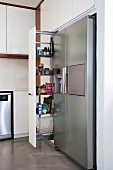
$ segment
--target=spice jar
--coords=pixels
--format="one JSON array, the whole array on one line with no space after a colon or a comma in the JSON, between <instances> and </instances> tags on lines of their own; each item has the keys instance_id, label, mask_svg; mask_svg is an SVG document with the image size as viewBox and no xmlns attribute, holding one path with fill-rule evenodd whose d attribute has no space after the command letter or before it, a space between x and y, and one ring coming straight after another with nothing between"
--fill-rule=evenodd
<instances>
[{"instance_id":1,"label":"spice jar","mask_svg":"<svg viewBox=\"0 0 113 170\"><path fill-rule=\"evenodd\" d=\"M42 73L44 69L44 64L42 62L39 66L38 64L38 69L41 74L42 74Z\"/></svg>"},{"instance_id":2,"label":"spice jar","mask_svg":"<svg viewBox=\"0 0 113 170\"><path fill-rule=\"evenodd\" d=\"M38 90L38 94L41 94L41 89L39 85Z\"/></svg>"},{"instance_id":3,"label":"spice jar","mask_svg":"<svg viewBox=\"0 0 113 170\"><path fill-rule=\"evenodd\" d=\"M49 68L45 68L45 75L48 75L50 72Z\"/></svg>"}]
</instances>

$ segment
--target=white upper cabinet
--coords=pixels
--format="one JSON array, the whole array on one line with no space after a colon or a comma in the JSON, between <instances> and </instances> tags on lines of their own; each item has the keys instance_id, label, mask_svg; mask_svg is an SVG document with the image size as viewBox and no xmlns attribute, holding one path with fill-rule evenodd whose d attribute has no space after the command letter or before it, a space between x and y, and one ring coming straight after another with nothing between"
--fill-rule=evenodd
<instances>
[{"instance_id":1,"label":"white upper cabinet","mask_svg":"<svg viewBox=\"0 0 113 170\"><path fill-rule=\"evenodd\" d=\"M0 5L0 53L6 53L6 6L4 5Z\"/></svg>"},{"instance_id":2,"label":"white upper cabinet","mask_svg":"<svg viewBox=\"0 0 113 170\"><path fill-rule=\"evenodd\" d=\"M73 12L73 18L79 15L93 7L94 7L95 1L96 0L73 0L73 10L72 8Z\"/></svg>"},{"instance_id":3,"label":"white upper cabinet","mask_svg":"<svg viewBox=\"0 0 113 170\"><path fill-rule=\"evenodd\" d=\"M30 29L35 26L35 10L26 9L22 8L7 6L7 53L15 53L24 54L28 54L28 34Z\"/></svg>"},{"instance_id":4,"label":"white upper cabinet","mask_svg":"<svg viewBox=\"0 0 113 170\"><path fill-rule=\"evenodd\" d=\"M41 30L47 30L52 31L67 23L67 22L76 17L79 15L80 15L91 8L93 8L95 3L95 0L45 0L41 6Z\"/></svg>"},{"instance_id":5,"label":"white upper cabinet","mask_svg":"<svg viewBox=\"0 0 113 170\"><path fill-rule=\"evenodd\" d=\"M72 19L72 0L45 0L42 5L41 8L41 29L52 31L57 28L64 24L70 20Z\"/></svg>"}]
</instances>

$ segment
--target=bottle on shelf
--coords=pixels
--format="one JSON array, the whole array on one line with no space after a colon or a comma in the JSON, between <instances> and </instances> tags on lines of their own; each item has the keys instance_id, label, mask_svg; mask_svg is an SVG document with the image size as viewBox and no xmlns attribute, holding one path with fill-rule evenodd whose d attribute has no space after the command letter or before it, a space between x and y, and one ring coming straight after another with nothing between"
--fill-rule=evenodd
<instances>
[{"instance_id":1,"label":"bottle on shelf","mask_svg":"<svg viewBox=\"0 0 113 170\"><path fill-rule=\"evenodd\" d=\"M48 46L47 51L47 56L51 55L50 54L50 50Z\"/></svg>"},{"instance_id":2,"label":"bottle on shelf","mask_svg":"<svg viewBox=\"0 0 113 170\"><path fill-rule=\"evenodd\" d=\"M49 71L50 69L50 75L53 75L53 69L51 65Z\"/></svg>"},{"instance_id":3,"label":"bottle on shelf","mask_svg":"<svg viewBox=\"0 0 113 170\"><path fill-rule=\"evenodd\" d=\"M51 37L50 42L50 55L53 56L54 54L54 46L53 37Z\"/></svg>"},{"instance_id":4,"label":"bottle on shelf","mask_svg":"<svg viewBox=\"0 0 113 170\"><path fill-rule=\"evenodd\" d=\"M47 113L48 109L48 104L44 103L42 105L42 113L45 114Z\"/></svg>"},{"instance_id":5,"label":"bottle on shelf","mask_svg":"<svg viewBox=\"0 0 113 170\"><path fill-rule=\"evenodd\" d=\"M38 65L37 72L36 70L37 75L44 75L44 64L42 63Z\"/></svg>"},{"instance_id":6,"label":"bottle on shelf","mask_svg":"<svg viewBox=\"0 0 113 170\"><path fill-rule=\"evenodd\" d=\"M39 56L43 55L43 49L41 47L37 47L36 50L36 55L40 55Z\"/></svg>"},{"instance_id":7,"label":"bottle on shelf","mask_svg":"<svg viewBox=\"0 0 113 170\"><path fill-rule=\"evenodd\" d=\"M47 47L44 47L43 53L46 57L47 53Z\"/></svg>"},{"instance_id":8,"label":"bottle on shelf","mask_svg":"<svg viewBox=\"0 0 113 170\"><path fill-rule=\"evenodd\" d=\"M52 97L51 106L51 112L53 115L54 111L54 99Z\"/></svg>"}]
</instances>

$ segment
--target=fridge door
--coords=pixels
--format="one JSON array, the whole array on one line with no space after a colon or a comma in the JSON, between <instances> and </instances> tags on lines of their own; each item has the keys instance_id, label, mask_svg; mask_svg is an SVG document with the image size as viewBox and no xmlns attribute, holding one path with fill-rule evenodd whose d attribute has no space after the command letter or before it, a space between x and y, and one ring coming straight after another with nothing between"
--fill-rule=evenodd
<instances>
[{"instance_id":1,"label":"fridge door","mask_svg":"<svg viewBox=\"0 0 113 170\"><path fill-rule=\"evenodd\" d=\"M55 106L54 121L54 142L55 146L56 146L61 150L65 152L66 152L66 124L65 126L66 122L65 120L66 118L66 107L65 103L66 99L66 94L55 94Z\"/></svg>"},{"instance_id":2,"label":"fridge door","mask_svg":"<svg viewBox=\"0 0 113 170\"><path fill-rule=\"evenodd\" d=\"M67 53L66 57L67 65L71 67L73 65L80 65L84 66L80 68L76 67L74 71L70 69L69 70L69 78L68 82L69 86L69 93L66 98L66 111L67 109L66 116L66 152L69 156L80 164L87 169L93 169L93 85L93 81L94 77L93 76L93 65L94 67L93 60L93 19L89 19L88 17L85 17L67 28L66 31L66 43L67 41L66 48ZM80 83L81 81L80 87L78 86L78 82ZM73 86L73 83L75 83L76 87Z\"/></svg>"},{"instance_id":3,"label":"fridge door","mask_svg":"<svg viewBox=\"0 0 113 170\"><path fill-rule=\"evenodd\" d=\"M54 69L55 67L57 71L59 67L58 77L56 74L55 77L55 86L59 86L54 88L57 90L55 90L56 92L54 95L55 105L54 122L54 140L55 146L56 146L60 149L65 152L66 150L66 133L65 126L66 120L65 122L66 116L66 105L65 100L66 102L66 95L68 95L64 93L65 87L64 89L64 84L61 79L62 79L62 74L64 75L63 71L65 67L66 60L65 59L65 30L61 30L63 31L57 33L54 37L55 52L54 57ZM61 88L61 83L63 83L62 86ZM63 75L63 79L65 78Z\"/></svg>"},{"instance_id":4,"label":"fridge door","mask_svg":"<svg viewBox=\"0 0 113 170\"><path fill-rule=\"evenodd\" d=\"M62 68L66 66L66 61L65 54L66 50L65 52L66 49L65 44L65 29L55 34L54 39L54 47L55 45L54 49L55 47L54 62L54 68Z\"/></svg>"}]
</instances>

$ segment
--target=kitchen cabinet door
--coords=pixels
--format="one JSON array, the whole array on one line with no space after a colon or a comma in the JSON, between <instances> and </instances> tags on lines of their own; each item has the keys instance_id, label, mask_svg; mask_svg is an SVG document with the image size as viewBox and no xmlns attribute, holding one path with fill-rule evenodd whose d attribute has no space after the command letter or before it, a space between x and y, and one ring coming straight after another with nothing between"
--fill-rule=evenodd
<instances>
[{"instance_id":1,"label":"kitchen cabinet door","mask_svg":"<svg viewBox=\"0 0 113 170\"><path fill-rule=\"evenodd\" d=\"M52 31L56 29L61 26L67 22L72 19L72 0L51 0L47 1L44 1L41 7L41 29L43 30L47 30Z\"/></svg>"},{"instance_id":2,"label":"kitchen cabinet door","mask_svg":"<svg viewBox=\"0 0 113 170\"><path fill-rule=\"evenodd\" d=\"M7 53L15 53L24 54L28 54L28 34L30 29L35 26L35 11L33 10L21 8L15 7L7 6Z\"/></svg>"},{"instance_id":3,"label":"kitchen cabinet door","mask_svg":"<svg viewBox=\"0 0 113 170\"><path fill-rule=\"evenodd\" d=\"M0 53L6 53L6 6L4 5L0 5Z\"/></svg>"},{"instance_id":4,"label":"kitchen cabinet door","mask_svg":"<svg viewBox=\"0 0 113 170\"><path fill-rule=\"evenodd\" d=\"M36 146L36 68L35 70L36 66L36 49L35 51L36 47L35 43L36 41L36 29L35 27L31 29L29 33L29 141L35 148Z\"/></svg>"},{"instance_id":5,"label":"kitchen cabinet door","mask_svg":"<svg viewBox=\"0 0 113 170\"><path fill-rule=\"evenodd\" d=\"M73 18L76 17L86 11L89 10L89 9L94 7L95 1L96 0L73 0Z\"/></svg>"},{"instance_id":6,"label":"kitchen cabinet door","mask_svg":"<svg viewBox=\"0 0 113 170\"><path fill-rule=\"evenodd\" d=\"M14 94L14 100L13 98L14 102L14 135L15 139L17 137L28 136L29 130L29 122L28 107L28 92L27 90L25 91L15 91Z\"/></svg>"}]
</instances>

